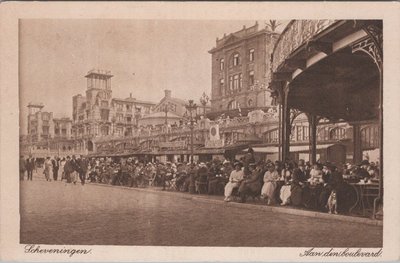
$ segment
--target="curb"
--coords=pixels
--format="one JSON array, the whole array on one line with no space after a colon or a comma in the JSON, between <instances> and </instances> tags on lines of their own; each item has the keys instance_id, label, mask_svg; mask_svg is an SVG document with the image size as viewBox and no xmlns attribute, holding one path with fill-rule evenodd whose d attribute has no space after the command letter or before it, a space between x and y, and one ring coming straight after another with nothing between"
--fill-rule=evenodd
<instances>
[{"instance_id":1,"label":"curb","mask_svg":"<svg viewBox=\"0 0 400 263\"><path fill-rule=\"evenodd\" d=\"M324 213L320 212L281 207L261 205L252 204L248 204L233 202L224 202L223 200L215 199L211 199L204 196L193 196L178 192L164 191L157 190L153 189L143 188L133 188L124 186L120 186L116 187L112 185L95 183L88 183L91 185L95 185L99 186L117 188L121 189L155 193L167 195L171 195L176 197L183 198L189 200L194 200L203 202L207 203L223 205L231 207L244 208L244 209L282 213L300 216L310 217L322 219L337 220L346 222L367 224L368 225L383 226L383 221L366 218L342 215Z\"/></svg>"}]
</instances>

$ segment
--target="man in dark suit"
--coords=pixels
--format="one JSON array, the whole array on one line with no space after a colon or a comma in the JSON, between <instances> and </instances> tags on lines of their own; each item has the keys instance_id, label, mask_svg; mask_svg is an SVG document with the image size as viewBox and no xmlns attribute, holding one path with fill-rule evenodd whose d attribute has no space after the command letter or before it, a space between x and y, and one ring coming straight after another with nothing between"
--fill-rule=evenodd
<instances>
[{"instance_id":1,"label":"man in dark suit","mask_svg":"<svg viewBox=\"0 0 400 263\"><path fill-rule=\"evenodd\" d=\"M52 160L53 173L53 177L54 181L57 181L58 176L59 164L59 159L57 157L53 157L55 158Z\"/></svg>"},{"instance_id":2,"label":"man in dark suit","mask_svg":"<svg viewBox=\"0 0 400 263\"><path fill-rule=\"evenodd\" d=\"M28 156L30 157L26 160L26 164L27 176L28 176L27 180L32 180L33 171L35 168L35 159L31 157L33 156L31 155Z\"/></svg>"},{"instance_id":3,"label":"man in dark suit","mask_svg":"<svg viewBox=\"0 0 400 263\"><path fill-rule=\"evenodd\" d=\"M85 184L86 174L88 166L86 159L82 158L81 154L77 160L76 159L77 167L76 171L78 172L80 180L81 180L81 184L83 185Z\"/></svg>"}]
</instances>

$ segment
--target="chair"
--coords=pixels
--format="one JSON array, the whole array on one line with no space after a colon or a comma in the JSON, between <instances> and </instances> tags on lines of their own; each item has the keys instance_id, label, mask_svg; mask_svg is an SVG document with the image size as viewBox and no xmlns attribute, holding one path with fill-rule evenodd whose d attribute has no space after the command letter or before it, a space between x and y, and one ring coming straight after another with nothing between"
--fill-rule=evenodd
<instances>
[{"instance_id":1,"label":"chair","mask_svg":"<svg viewBox=\"0 0 400 263\"><path fill-rule=\"evenodd\" d=\"M203 194L207 193L207 182L201 182L196 180L195 183L195 191L199 194Z\"/></svg>"}]
</instances>

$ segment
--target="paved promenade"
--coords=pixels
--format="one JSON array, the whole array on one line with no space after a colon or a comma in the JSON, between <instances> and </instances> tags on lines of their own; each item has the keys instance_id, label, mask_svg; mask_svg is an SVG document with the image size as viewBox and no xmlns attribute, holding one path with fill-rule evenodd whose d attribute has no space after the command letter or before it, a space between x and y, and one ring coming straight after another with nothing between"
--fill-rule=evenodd
<instances>
[{"instance_id":1,"label":"paved promenade","mask_svg":"<svg viewBox=\"0 0 400 263\"><path fill-rule=\"evenodd\" d=\"M260 209L244 209L242 205L227 205L211 198L202 200L180 193L166 193L150 190L139 190L89 184L84 186L68 184L61 182L47 182L34 177L34 181L21 181L21 243L51 244L114 245L148 245L183 246L260 246L283 247L293 246L308 247L375 247L382 246L382 227L338 220L295 215Z\"/></svg>"}]
</instances>

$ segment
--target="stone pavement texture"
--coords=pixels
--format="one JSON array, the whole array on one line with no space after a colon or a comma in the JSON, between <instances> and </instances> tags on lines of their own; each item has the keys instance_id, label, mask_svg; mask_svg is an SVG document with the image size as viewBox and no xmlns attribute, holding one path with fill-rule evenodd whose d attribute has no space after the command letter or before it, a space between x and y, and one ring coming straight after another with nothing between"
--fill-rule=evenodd
<instances>
[{"instance_id":1,"label":"stone pavement texture","mask_svg":"<svg viewBox=\"0 0 400 263\"><path fill-rule=\"evenodd\" d=\"M143 191L118 187L107 187L90 184L84 186L68 184L60 182L48 182L41 180L21 181L20 196L21 226L20 241L24 244L119 245L193 246L218 246L299 247L382 247L382 226L369 225L343 221L294 215L266 210L245 209L235 205L227 205L221 202L203 201L177 194L165 194L155 191Z\"/></svg>"}]
</instances>

